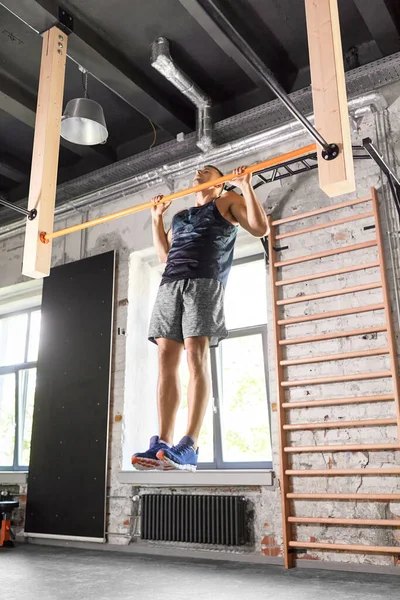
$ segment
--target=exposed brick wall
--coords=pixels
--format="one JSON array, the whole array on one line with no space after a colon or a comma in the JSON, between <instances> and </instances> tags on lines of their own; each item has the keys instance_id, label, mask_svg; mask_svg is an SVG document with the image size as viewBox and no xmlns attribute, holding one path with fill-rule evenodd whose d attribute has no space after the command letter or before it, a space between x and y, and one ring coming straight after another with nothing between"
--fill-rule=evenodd
<instances>
[{"instance_id":1,"label":"exposed brick wall","mask_svg":"<svg viewBox=\"0 0 400 600\"><path fill-rule=\"evenodd\" d=\"M122 449L126 435L124 418L130 398L126 394L126 335L129 309L128 294L130 253L151 245L149 214L139 213L131 217L89 230L85 235L75 234L64 240L56 240L53 249L53 265L114 249L118 252L111 395L107 524L108 541L113 544L126 544L136 540L138 503L131 499L150 490L120 483L119 473L122 465ZM245 551L266 558L281 556L282 544L281 502L279 491L279 462L277 414L272 412L273 459L277 477L275 488L247 488L239 491L251 501L254 511L254 544ZM276 217L289 216L348 199L354 195L331 200L319 190L316 171L259 190L259 196L268 210L273 209ZM374 231L364 231L363 226L369 222L360 220L337 227L334 231L329 229L314 232L305 238L294 237L284 241L290 248L281 254L283 259L373 239ZM299 540L392 545L400 542L400 531L390 529L301 526L296 533ZM378 467L399 464L400 453L386 451L373 453L315 453L294 455L292 463L295 468ZM294 491L323 492L399 492L398 477L354 477L350 478L297 478L294 482ZM400 518L400 504L310 502L296 503L296 514L306 516L385 518ZM290 437L293 444L305 445L396 441L395 427L382 427L294 432ZM391 403L370 404L317 408L290 411L290 422L352 420L392 417L395 413ZM391 391L391 381L383 380L292 388L287 394L289 400L336 397L384 393ZM371 370L385 370L389 364L386 356L289 367L289 378L304 378ZM387 340L384 333L364 339L360 336L326 341L310 346L289 346L285 352L287 358L351 351L384 346ZM313 335L337 329L348 330L382 323L382 313L376 312L295 325L286 329L289 337ZM378 276L377 268L341 276L312 281L283 288L283 297L309 294L376 281ZM381 299L380 289L349 296L342 296L288 306L285 315L292 316L331 310L377 302ZM285 270L285 277L295 277L319 269L323 271L344 265L373 260L377 251L372 248L350 254L292 266ZM0 242L0 263L5 286L22 280L20 273L23 237L17 236ZM344 561L363 564L392 565L398 563L394 557L324 552L310 552L303 558L325 561ZM379 172L370 160L356 163L357 197L367 195L372 185L381 188ZM149 200L154 193L168 193L167 189L156 189L126 198L114 205L88 210L86 215L73 217L68 221L91 218L134 204ZM380 143L373 114L364 117L354 138L354 144L369 136ZM397 100L391 107L391 143L400 151L400 107ZM272 403L277 402L273 346L270 342L269 370L270 397ZM337 214L329 214L286 226L286 231L335 218ZM358 205L341 211L340 217L364 212L366 205ZM394 300L396 275L388 261L389 282ZM185 488L172 491L184 493L205 493L204 488ZM266 157L252 154L249 148L248 163L256 162ZM290 143L274 149L273 155L290 150ZM227 493L226 488L214 488L208 493ZM189 183L185 179L175 183L181 188ZM186 200L176 202L177 209L186 205ZM271 302L269 297L269 321L271 321ZM295 144L307 143L307 137ZM59 221L56 226L61 227L67 223ZM388 225L384 222L384 231L388 232Z\"/></svg>"}]
</instances>

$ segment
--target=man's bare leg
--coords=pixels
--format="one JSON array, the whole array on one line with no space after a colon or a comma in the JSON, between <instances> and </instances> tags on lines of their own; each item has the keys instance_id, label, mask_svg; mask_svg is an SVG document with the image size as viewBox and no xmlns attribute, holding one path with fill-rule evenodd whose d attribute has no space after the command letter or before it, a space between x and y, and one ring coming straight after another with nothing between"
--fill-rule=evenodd
<instances>
[{"instance_id":1,"label":"man's bare leg","mask_svg":"<svg viewBox=\"0 0 400 600\"><path fill-rule=\"evenodd\" d=\"M185 339L185 345L187 352L187 357L190 376L188 390L188 422L187 435L194 440L196 446L207 408L210 394L209 354L209 337L194 337Z\"/></svg>"},{"instance_id":2,"label":"man's bare leg","mask_svg":"<svg viewBox=\"0 0 400 600\"><path fill-rule=\"evenodd\" d=\"M180 402L180 389L179 369L183 348L183 344L174 340L162 338L157 338L158 350L158 362L159 366L158 379L158 391L157 395L158 399L159 433L160 439L172 446L173 440L176 417Z\"/></svg>"}]
</instances>

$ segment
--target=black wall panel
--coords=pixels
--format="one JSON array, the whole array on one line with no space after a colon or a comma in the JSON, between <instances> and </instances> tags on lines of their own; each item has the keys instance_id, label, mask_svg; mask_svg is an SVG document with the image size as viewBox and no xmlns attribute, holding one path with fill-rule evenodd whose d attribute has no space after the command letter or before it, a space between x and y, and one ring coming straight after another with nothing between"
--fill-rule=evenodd
<instances>
[{"instance_id":1,"label":"black wall panel","mask_svg":"<svg viewBox=\"0 0 400 600\"><path fill-rule=\"evenodd\" d=\"M32 533L100 538L105 536L105 506L109 411L110 363L112 331L115 258L114 251L51 269L50 277L44 280L42 311L42 325L39 351L31 452L28 482L28 491L25 532Z\"/></svg>"}]
</instances>

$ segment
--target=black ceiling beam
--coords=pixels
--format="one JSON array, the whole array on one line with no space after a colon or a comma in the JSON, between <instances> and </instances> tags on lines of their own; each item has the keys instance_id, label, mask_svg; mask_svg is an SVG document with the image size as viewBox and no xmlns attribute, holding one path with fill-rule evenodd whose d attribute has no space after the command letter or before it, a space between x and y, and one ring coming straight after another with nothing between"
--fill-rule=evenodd
<instances>
[{"instance_id":1,"label":"black ceiling beam","mask_svg":"<svg viewBox=\"0 0 400 600\"><path fill-rule=\"evenodd\" d=\"M99 167L89 158L81 158L77 163L72 166L59 166L57 176L57 185L60 185L73 179L87 175L89 178ZM30 183L28 179L25 180L7 191L7 200L12 203L17 203L29 196L29 187Z\"/></svg>"},{"instance_id":2,"label":"black ceiling beam","mask_svg":"<svg viewBox=\"0 0 400 600\"><path fill-rule=\"evenodd\" d=\"M353 0L373 38L384 56L398 52L400 49L400 37L396 25L388 8L384 0Z\"/></svg>"},{"instance_id":3,"label":"black ceiling beam","mask_svg":"<svg viewBox=\"0 0 400 600\"><path fill-rule=\"evenodd\" d=\"M126 59L122 54L99 36L96 32L73 14L73 31L69 37L67 55L75 62L88 70L90 74L111 90L134 109L146 117L152 120L156 125L174 135L183 132L188 133L193 129L192 124L193 117L190 110L182 103L174 101L169 101L164 93ZM60 4L51 0L1 0L1 4L37 32L41 33L59 22L59 16Z\"/></svg>"},{"instance_id":4,"label":"black ceiling beam","mask_svg":"<svg viewBox=\"0 0 400 600\"><path fill-rule=\"evenodd\" d=\"M260 23L260 18L249 2L244 4L238 0L234 2L218 0L196 0L199 4L224 34L231 44L258 73L263 82L263 86L265 90L265 80L262 76L260 64L270 72L270 78L277 80L275 73L279 71L282 79L279 83L284 85L290 91L296 78L298 70L290 58L287 52L275 35L273 31L269 31L264 22ZM254 56L254 60L250 57L250 53Z\"/></svg>"},{"instance_id":5,"label":"black ceiling beam","mask_svg":"<svg viewBox=\"0 0 400 600\"><path fill-rule=\"evenodd\" d=\"M204 30L205 30L214 41L246 74L258 86L264 87L264 82L258 71L254 66L240 51L231 41L222 27L217 23L213 19L201 5L198 0L178 0L181 4Z\"/></svg>"},{"instance_id":6,"label":"black ceiling beam","mask_svg":"<svg viewBox=\"0 0 400 600\"><path fill-rule=\"evenodd\" d=\"M35 128L36 108L36 101L33 95L28 92L13 81L0 73L0 109L24 124L31 128Z\"/></svg>"},{"instance_id":7,"label":"black ceiling beam","mask_svg":"<svg viewBox=\"0 0 400 600\"><path fill-rule=\"evenodd\" d=\"M4 152L0 152L0 175L9 179L17 183L21 183L22 181L26 180L29 175L29 167L14 157Z\"/></svg>"},{"instance_id":8,"label":"black ceiling beam","mask_svg":"<svg viewBox=\"0 0 400 600\"><path fill-rule=\"evenodd\" d=\"M21 87L11 79L5 76L0 73L0 109L34 130L36 115L36 98L29 92ZM82 158L90 158L95 160L98 167L105 166L115 161L115 157L113 157L111 152L104 146L93 147L73 144L60 137L60 145Z\"/></svg>"}]
</instances>

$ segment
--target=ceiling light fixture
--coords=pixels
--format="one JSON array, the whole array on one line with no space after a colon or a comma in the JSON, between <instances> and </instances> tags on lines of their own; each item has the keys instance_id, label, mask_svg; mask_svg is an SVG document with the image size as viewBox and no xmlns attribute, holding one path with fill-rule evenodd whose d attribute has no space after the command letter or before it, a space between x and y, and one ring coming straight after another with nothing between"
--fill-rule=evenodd
<instances>
[{"instance_id":1,"label":"ceiling light fixture","mask_svg":"<svg viewBox=\"0 0 400 600\"><path fill-rule=\"evenodd\" d=\"M100 104L88 98L87 87L87 71L79 66L84 78L84 98L78 98L68 101L61 120L61 136L68 141L80 145L92 145L103 144L107 141L108 135L103 109Z\"/></svg>"}]
</instances>

